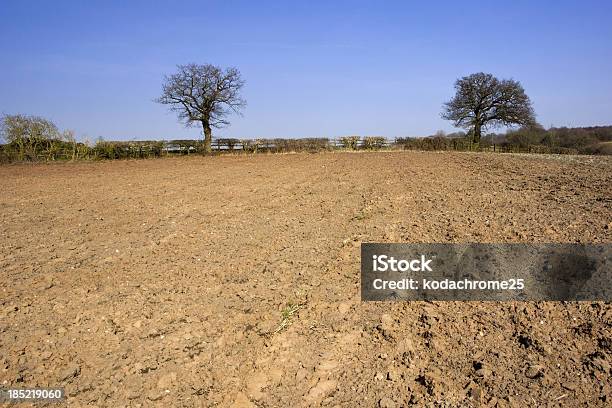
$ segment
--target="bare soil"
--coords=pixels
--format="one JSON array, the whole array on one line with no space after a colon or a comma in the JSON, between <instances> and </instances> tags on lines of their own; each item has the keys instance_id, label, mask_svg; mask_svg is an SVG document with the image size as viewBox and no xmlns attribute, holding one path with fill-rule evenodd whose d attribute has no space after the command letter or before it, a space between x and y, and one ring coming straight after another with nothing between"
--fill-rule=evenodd
<instances>
[{"instance_id":1,"label":"bare soil","mask_svg":"<svg viewBox=\"0 0 612 408\"><path fill-rule=\"evenodd\" d=\"M460 153L384 152L231 156L0 167L0 272L3 284L0 302L0 382L3 387L63 386L67 390L67 406L192 407L224 406L249 407L376 407L425 406L440 407L611 406L612 306L603 302L486 303L482 302L361 302L359 291L360 242L612 242L612 158Z\"/></svg>"}]
</instances>

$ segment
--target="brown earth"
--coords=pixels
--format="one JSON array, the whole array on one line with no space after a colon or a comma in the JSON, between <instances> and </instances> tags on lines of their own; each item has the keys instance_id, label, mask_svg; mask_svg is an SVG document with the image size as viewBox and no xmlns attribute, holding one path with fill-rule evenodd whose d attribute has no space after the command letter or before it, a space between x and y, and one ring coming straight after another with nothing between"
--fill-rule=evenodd
<instances>
[{"instance_id":1,"label":"brown earth","mask_svg":"<svg viewBox=\"0 0 612 408\"><path fill-rule=\"evenodd\" d=\"M505 303L461 302L361 303L359 291L359 246L361 242L612 242L612 158L453 153L383 152L205 157L44 165L17 165L0 167L0 271L3 283L0 310L0 381L3 387L61 386L66 388L68 406L198 407L216 406L259 407L339 406L343 407L456 406L611 406L612 308L608 302L574 302Z\"/></svg>"}]
</instances>

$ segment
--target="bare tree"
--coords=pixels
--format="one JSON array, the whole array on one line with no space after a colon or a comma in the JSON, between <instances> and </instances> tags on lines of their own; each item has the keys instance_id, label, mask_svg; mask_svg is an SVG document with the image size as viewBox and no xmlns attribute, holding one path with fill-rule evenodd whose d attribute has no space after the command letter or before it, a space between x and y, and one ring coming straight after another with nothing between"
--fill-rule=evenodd
<instances>
[{"instance_id":1,"label":"bare tree","mask_svg":"<svg viewBox=\"0 0 612 408\"><path fill-rule=\"evenodd\" d=\"M479 143L483 128L505 126L520 125L529 126L535 124L535 117L531 102L520 83L513 80L499 80L492 75L480 72L458 79L455 84L456 94L453 99L445 103L442 118L454 121L454 126L469 129L475 143Z\"/></svg>"},{"instance_id":2,"label":"bare tree","mask_svg":"<svg viewBox=\"0 0 612 408\"><path fill-rule=\"evenodd\" d=\"M241 110L246 104L245 100L240 97L240 91L244 84L239 71L235 68L228 68L224 70L219 67L208 64L202 65L192 64L178 66L178 72L170 76L166 76L161 97L155 100L159 103L169 105L171 110L177 112L179 119L185 122L186 126L191 126L197 123L202 125L204 136L204 152L211 153L212 127L219 128L229 124L226 118L230 113L240 114Z\"/></svg>"}]
</instances>

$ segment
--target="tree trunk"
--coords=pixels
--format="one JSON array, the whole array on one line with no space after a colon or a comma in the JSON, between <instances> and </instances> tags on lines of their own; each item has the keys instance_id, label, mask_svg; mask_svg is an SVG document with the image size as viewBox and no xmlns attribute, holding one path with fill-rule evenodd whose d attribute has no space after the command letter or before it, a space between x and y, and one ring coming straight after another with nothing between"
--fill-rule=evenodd
<instances>
[{"instance_id":1,"label":"tree trunk","mask_svg":"<svg viewBox=\"0 0 612 408\"><path fill-rule=\"evenodd\" d=\"M210 126L206 121L202 121L202 123L204 134L204 153L209 155L212 151L212 131Z\"/></svg>"},{"instance_id":2,"label":"tree trunk","mask_svg":"<svg viewBox=\"0 0 612 408\"><path fill-rule=\"evenodd\" d=\"M479 144L481 136L481 125L477 123L476 125L475 123L473 134L473 143L475 144Z\"/></svg>"}]
</instances>

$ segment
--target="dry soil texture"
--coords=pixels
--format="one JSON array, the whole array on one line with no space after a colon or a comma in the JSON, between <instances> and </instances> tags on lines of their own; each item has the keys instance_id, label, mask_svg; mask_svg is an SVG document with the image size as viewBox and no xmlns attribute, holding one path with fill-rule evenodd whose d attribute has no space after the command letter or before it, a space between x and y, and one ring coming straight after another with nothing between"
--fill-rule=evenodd
<instances>
[{"instance_id":1,"label":"dry soil texture","mask_svg":"<svg viewBox=\"0 0 612 408\"><path fill-rule=\"evenodd\" d=\"M360 242L565 242L608 243L612 241L612 159L601 157L573 157L454 153L382 152L207 157L91 163L4 166L0 168L0 270L2 281L0 315L0 381L5 387L65 386L68 406L198 407L405 406L611 406L612 307L604 302L534 303L432 302L361 303L359 291Z\"/></svg>"}]
</instances>

